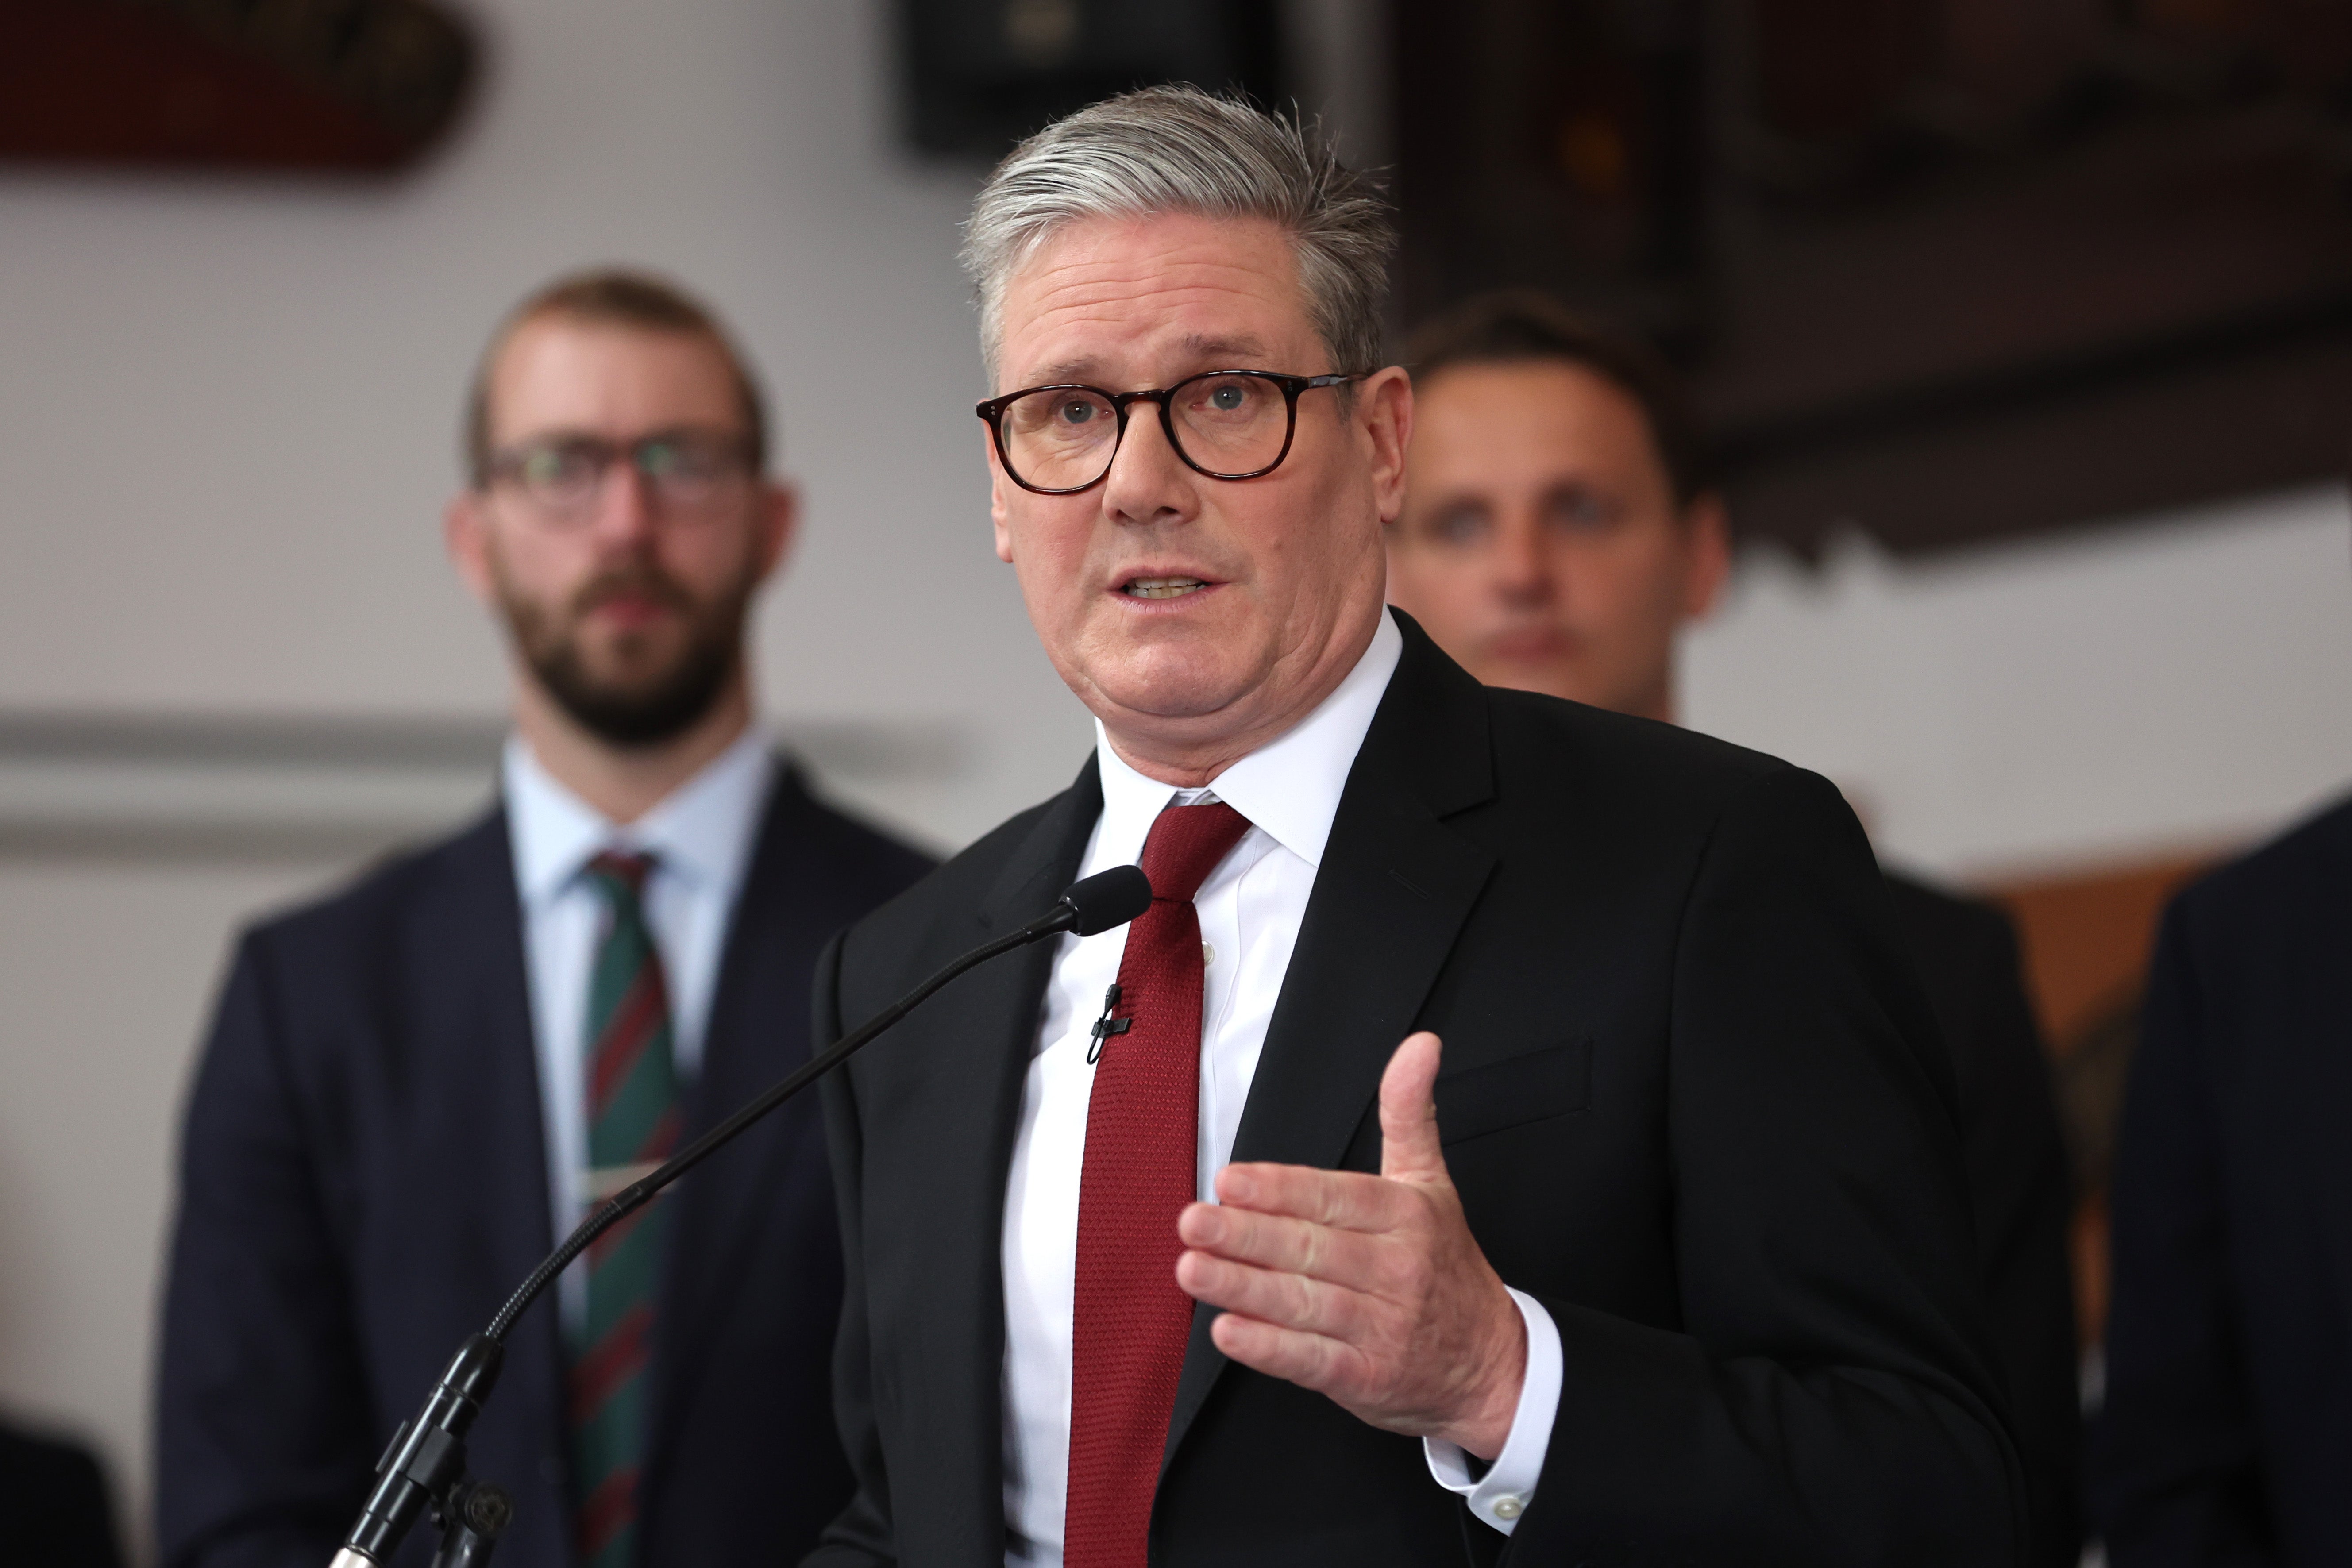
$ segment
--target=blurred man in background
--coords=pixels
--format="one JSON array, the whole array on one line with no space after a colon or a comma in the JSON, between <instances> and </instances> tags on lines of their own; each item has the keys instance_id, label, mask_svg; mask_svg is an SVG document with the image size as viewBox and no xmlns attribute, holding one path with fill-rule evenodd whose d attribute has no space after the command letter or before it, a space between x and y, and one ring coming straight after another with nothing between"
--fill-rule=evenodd
<instances>
[{"instance_id":1,"label":"blurred man in background","mask_svg":"<svg viewBox=\"0 0 2352 1568\"><path fill-rule=\"evenodd\" d=\"M1509 292L1472 300L1416 333L1407 355L1417 383L1405 510L1391 531L1391 598L1480 680L1674 722L1675 645L1683 627L1710 610L1728 574L1729 552L1724 503L1708 486L1699 434L1671 372L1645 346L1592 327L1540 295ZM2035 1516L2035 1563L2053 1568L2076 1559L2079 1446L2074 1337L2065 1247L2070 1194L2045 1061L2020 983L2015 937L2003 915L1898 876L1888 877L1897 915L1955 1059L1963 1134L1993 1330L2007 1376Z\"/></svg>"},{"instance_id":2,"label":"blurred man in background","mask_svg":"<svg viewBox=\"0 0 2352 1568\"><path fill-rule=\"evenodd\" d=\"M158 1532L166 1563L319 1565L335 1552L392 1430L538 1259L591 1207L808 1057L809 974L826 937L924 874L924 858L820 805L754 722L745 650L748 612L794 537L793 494L767 477L767 427L750 369L708 310L658 279L601 272L554 284L509 316L481 359L466 433L471 484L446 510L446 542L467 584L504 622L513 658L514 721L497 808L458 837L395 861L325 902L260 924L240 943L188 1106L160 1374ZM822 1133L813 1099L775 1115L577 1264L509 1341L502 1384L472 1434L473 1471L514 1491L519 1513L498 1554L508 1568L792 1561L848 1495L826 1392L841 1271Z\"/></svg>"},{"instance_id":3,"label":"blurred man in background","mask_svg":"<svg viewBox=\"0 0 2352 1568\"><path fill-rule=\"evenodd\" d=\"M2265 847L2190 887L2167 910L2150 973L2116 1153L2112 1202L2113 1291L2106 1339L2106 1396L2094 1441L2093 1508L2115 1568L2333 1564L2352 1561L2352 1515L2344 1493L2352 1465L2352 1369L2347 1363L2346 1277L2352 1261L2352 1153L2346 1124L2352 1091L2352 805L2341 802Z\"/></svg>"}]
</instances>

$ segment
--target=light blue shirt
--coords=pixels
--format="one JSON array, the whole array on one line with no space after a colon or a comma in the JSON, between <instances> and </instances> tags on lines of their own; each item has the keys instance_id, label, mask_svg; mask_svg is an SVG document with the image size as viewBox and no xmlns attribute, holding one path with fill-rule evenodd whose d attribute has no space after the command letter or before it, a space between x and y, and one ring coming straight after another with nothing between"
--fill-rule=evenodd
<instances>
[{"instance_id":1,"label":"light blue shirt","mask_svg":"<svg viewBox=\"0 0 2352 1568\"><path fill-rule=\"evenodd\" d=\"M646 920L662 961L671 1004L674 1061L682 1090L697 1078L726 937L773 777L773 742L755 727L674 793L632 824L613 824L550 775L519 735L509 740L502 762L503 790L523 930L529 997L541 1097L552 1231L559 1240L587 1214L585 1079L587 994L596 949L610 916L605 901L583 873L589 861L606 849L649 853L656 860L644 896ZM575 1264L560 1283L561 1310L572 1322L584 1306L585 1269Z\"/></svg>"}]
</instances>

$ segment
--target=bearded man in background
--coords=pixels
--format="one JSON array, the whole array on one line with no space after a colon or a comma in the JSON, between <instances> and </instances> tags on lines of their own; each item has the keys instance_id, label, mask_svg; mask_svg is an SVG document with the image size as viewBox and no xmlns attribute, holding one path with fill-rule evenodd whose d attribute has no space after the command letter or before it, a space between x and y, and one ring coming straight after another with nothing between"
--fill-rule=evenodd
<instances>
[{"instance_id":1,"label":"bearded man in background","mask_svg":"<svg viewBox=\"0 0 2352 1568\"><path fill-rule=\"evenodd\" d=\"M261 1564L315 1568L334 1554L388 1438L461 1342L587 1210L806 1058L812 961L829 934L923 875L925 858L822 805L754 721L744 640L752 599L785 557L798 521L793 491L768 477L766 421L749 368L710 311L659 279L604 271L553 284L513 312L482 357L466 430L470 484L446 509L446 542L467 584L504 620L512 655L514 718L498 805L457 837L397 859L327 900L255 926L240 942L188 1107L160 1372L157 1532L169 1568ZM826 1385L841 1272L821 1130L807 1102L770 1118L575 1266L509 1341L501 1390L470 1436L475 1468L513 1489L519 1507L498 1559L514 1568L788 1561L847 1495Z\"/></svg>"}]
</instances>

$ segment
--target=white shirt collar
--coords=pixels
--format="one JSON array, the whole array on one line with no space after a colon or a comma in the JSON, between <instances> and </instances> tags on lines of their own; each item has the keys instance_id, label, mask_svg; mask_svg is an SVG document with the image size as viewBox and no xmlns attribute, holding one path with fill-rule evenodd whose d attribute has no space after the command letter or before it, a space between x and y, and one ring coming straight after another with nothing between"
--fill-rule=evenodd
<instances>
[{"instance_id":1,"label":"white shirt collar","mask_svg":"<svg viewBox=\"0 0 2352 1568\"><path fill-rule=\"evenodd\" d=\"M1305 862L1318 868L1348 776L1402 651L1402 634L1384 610L1372 639L1350 673L1303 721L1269 743L1234 763L1212 781L1209 791ZM1146 777L1119 758L1097 719L1097 760L1105 801L1097 844L1136 859L1153 820L1174 796L1196 795Z\"/></svg>"},{"instance_id":2,"label":"white shirt collar","mask_svg":"<svg viewBox=\"0 0 2352 1568\"><path fill-rule=\"evenodd\" d=\"M520 735L509 736L503 757L503 785L520 891L526 903L539 903L561 894L595 854L613 847L653 853L664 871L705 888L721 888L740 878L759 827L774 766L772 739L756 725L636 822L613 824L550 774Z\"/></svg>"}]
</instances>

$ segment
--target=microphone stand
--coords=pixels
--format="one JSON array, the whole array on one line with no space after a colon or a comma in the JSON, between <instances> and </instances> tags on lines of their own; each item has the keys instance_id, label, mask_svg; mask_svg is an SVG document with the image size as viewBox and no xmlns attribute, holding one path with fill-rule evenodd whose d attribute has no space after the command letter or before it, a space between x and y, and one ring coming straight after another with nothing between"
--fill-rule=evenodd
<instances>
[{"instance_id":1,"label":"microphone stand","mask_svg":"<svg viewBox=\"0 0 2352 1568\"><path fill-rule=\"evenodd\" d=\"M520 1285L483 1332L467 1340L416 1416L402 1424L376 1468L377 1481L331 1568L383 1568L428 1506L443 1537L434 1568L484 1568L514 1511L510 1496L494 1483L475 1481L466 1474L465 1436L496 1385L507 1335L520 1317L573 1260L604 1233L730 1141L892 1026L943 986L967 972L1007 952L1068 931L1085 937L1128 923L1150 906L1151 889L1139 867L1116 868L1071 885L1053 909L1015 931L958 957L861 1026L820 1053L643 1178L620 1190L577 1226Z\"/></svg>"}]
</instances>

